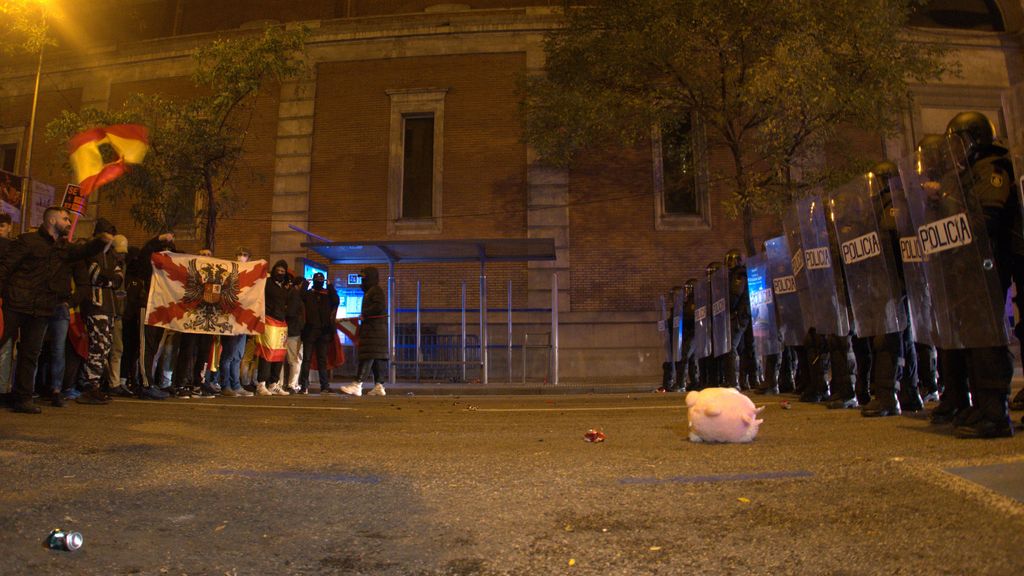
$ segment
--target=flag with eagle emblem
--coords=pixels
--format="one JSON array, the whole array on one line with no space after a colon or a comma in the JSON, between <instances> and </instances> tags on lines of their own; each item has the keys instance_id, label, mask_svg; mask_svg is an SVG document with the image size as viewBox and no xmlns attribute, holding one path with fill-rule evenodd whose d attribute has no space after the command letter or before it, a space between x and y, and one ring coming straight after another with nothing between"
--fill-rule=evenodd
<instances>
[{"instance_id":1,"label":"flag with eagle emblem","mask_svg":"<svg viewBox=\"0 0 1024 576\"><path fill-rule=\"evenodd\" d=\"M222 335L258 334L264 332L265 316L265 303L264 290L268 268L265 259L245 263L195 255L161 252L152 255L153 273L146 309L146 324L162 327L180 332Z\"/></svg>"}]
</instances>

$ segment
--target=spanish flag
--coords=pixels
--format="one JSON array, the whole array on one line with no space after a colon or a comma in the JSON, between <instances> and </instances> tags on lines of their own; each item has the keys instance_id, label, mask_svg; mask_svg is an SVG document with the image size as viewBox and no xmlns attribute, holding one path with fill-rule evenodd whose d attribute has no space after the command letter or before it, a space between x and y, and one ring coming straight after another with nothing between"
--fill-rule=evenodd
<instances>
[{"instance_id":1,"label":"spanish flag","mask_svg":"<svg viewBox=\"0 0 1024 576\"><path fill-rule=\"evenodd\" d=\"M129 124L122 124L105 127L94 128L80 133L71 138L69 145L70 161L81 189L82 196L87 198L93 191L123 175L128 169L127 164L138 164L142 162L149 148L147 128L141 125ZM104 164L100 148L100 144L108 144L118 156L114 161Z\"/></svg>"},{"instance_id":2,"label":"spanish flag","mask_svg":"<svg viewBox=\"0 0 1024 576\"><path fill-rule=\"evenodd\" d=\"M287 325L284 321L278 320L266 315L264 330L262 333L256 335L255 339L255 352L257 356L264 359L269 362L283 362L286 358L287 352L286 347L288 335L287 334L288 330Z\"/></svg>"}]
</instances>

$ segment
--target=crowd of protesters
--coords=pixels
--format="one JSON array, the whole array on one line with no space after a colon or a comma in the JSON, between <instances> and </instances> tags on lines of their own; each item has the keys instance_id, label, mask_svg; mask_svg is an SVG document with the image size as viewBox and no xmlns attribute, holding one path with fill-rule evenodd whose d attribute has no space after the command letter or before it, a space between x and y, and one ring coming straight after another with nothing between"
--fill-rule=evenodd
<instances>
[{"instance_id":1,"label":"crowd of protesters","mask_svg":"<svg viewBox=\"0 0 1024 576\"><path fill-rule=\"evenodd\" d=\"M164 251L176 252L173 233L164 233L134 247L107 219L97 218L91 239L67 240L73 226L68 212L56 207L45 210L41 227L12 239L11 216L0 213L0 293L3 299L3 335L0 341L0 393L15 412L37 414L42 401L61 408L69 401L97 405L108 404L113 397L136 397L141 399L239 397L303 394L310 393L310 370L317 374L317 392L330 393L331 366L338 361L331 348L340 348L335 321L340 299L321 272L309 280L290 272L285 260L275 262L265 283L265 313L287 327L287 350L283 360L272 361L260 356L255 335L218 335L174 331L145 323L147 301L153 274L152 255ZM383 360L387 351L377 332L386 334L384 298L373 267L362 271L366 294L363 310L366 345L360 347L358 373L377 384L366 394L383 396ZM343 386L338 392L362 396L362 381ZM239 246L234 257L243 264L251 258L250 250ZM212 256L209 250L201 250L198 256Z\"/></svg>"}]
</instances>

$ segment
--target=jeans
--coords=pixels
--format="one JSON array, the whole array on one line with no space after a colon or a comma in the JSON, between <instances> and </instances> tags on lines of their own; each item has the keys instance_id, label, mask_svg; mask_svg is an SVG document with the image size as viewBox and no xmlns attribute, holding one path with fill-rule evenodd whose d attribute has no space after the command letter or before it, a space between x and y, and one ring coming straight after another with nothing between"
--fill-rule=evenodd
<instances>
[{"instance_id":1,"label":"jeans","mask_svg":"<svg viewBox=\"0 0 1024 576\"><path fill-rule=\"evenodd\" d=\"M13 354L13 340L9 340L0 347L0 394L5 394L10 392L12 388L12 380L13 376L12 372Z\"/></svg>"},{"instance_id":2,"label":"jeans","mask_svg":"<svg viewBox=\"0 0 1024 576\"><path fill-rule=\"evenodd\" d=\"M237 391L241 389L240 376L240 367L246 344L246 334L234 336L221 336L221 342L223 347L219 371L220 383L224 390L231 389Z\"/></svg>"},{"instance_id":3,"label":"jeans","mask_svg":"<svg viewBox=\"0 0 1024 576\"><path fill-rule=\"evenodd\" d=\"M112 388L120 385L123 378L121 368L124 351L123 328L122 319L119 315L111 318L112 326L112 345L108 355L107 369L108 377L108 385Z\"/></svg>"},{"instance_id":4,"label":"jeans","mask_svg":"<svg viewBox=\"0 0 1024 576\"><path fill-rule=\"evenodd\" d=\"M287 355L288 375L286 387L294 390L299 388L300 374L301 366L303 362L302 348L303 344L300 336L289 336L286 343L287 351Z\"/></svg>"},{"instance_id":5,"label":"jeans","mask_svg":"<svg viewBox=\"0 0 1024 576\"><path fill-rule=\"evenodd\" d=\"M65 351L70 320L69 306L65 303L57 305L53 316L49 318L47 329L52 341L49 369L49 383L52 391L59 392L63 386L65 367Z\"/></svg>"}]
</instances>

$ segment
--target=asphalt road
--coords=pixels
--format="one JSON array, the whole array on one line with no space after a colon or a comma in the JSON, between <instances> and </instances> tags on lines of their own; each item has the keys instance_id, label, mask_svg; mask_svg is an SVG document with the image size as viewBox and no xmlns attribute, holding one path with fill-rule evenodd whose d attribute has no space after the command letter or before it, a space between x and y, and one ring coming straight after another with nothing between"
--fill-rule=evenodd
<instances>
[{"instance_id":1,"label":"asphalt road","mask_svg":"<svg viewBox=\"0 0 1024 576\"><path fill-rule=\"evenodd\" d=\"M1009 440L961 440L917 417L862 419L856 411L839 412L794 402L789 410L769 398L760 435L748 446L689 443L682 394L604 394L600 395L439 397L394 395L383 398L304 397L113 402L107 406L45 407L41 416L0 413L0 574L156 574L187 575L342 574L394 575L701 574L957 574L1006 576L1024 571L1024 504L945 471L953 467L1024 463L1024 432ZM42 539L55 527L81 531L85 546L72 553L44 549ZM608 440L595 445L582 440L589 428L604 430Z\"/></svg>"}]
</instances>

